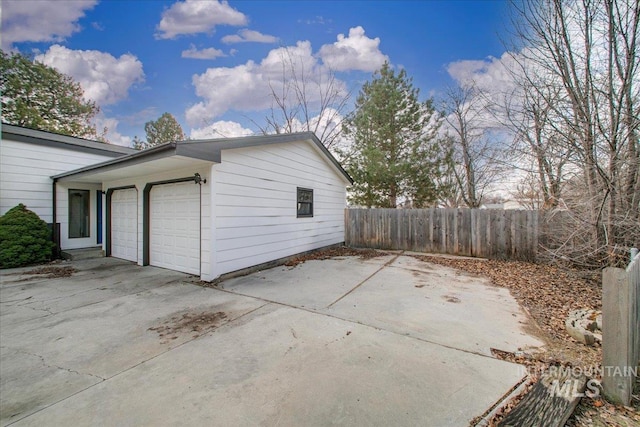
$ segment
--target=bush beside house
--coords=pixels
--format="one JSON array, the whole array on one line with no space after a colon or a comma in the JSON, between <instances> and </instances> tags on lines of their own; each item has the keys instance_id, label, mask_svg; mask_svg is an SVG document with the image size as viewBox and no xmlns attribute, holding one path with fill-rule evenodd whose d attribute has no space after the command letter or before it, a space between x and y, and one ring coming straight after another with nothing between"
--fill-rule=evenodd
<instances>
[{"instance_id":1,"label":"bush beside house","mask_svg":"<svg viewBox=\"0 0 640 427\"><path fill-rule=\"evenodd\" d=\"M51 259L53 246L51 239L51 233L46 222L39 218L37 214L27 209L25 205L19 204L0 217L0 268L11 268L46 262Z\"/></svg>"}]
</instances>

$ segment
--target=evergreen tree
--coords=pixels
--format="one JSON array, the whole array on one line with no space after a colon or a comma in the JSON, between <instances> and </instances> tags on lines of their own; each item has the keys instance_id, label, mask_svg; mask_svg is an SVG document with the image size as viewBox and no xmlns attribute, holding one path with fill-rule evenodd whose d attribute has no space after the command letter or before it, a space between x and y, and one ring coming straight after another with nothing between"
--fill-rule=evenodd
<instances>
[{"instance_id":1,"label":"evergreen tree","mask_svg":"<svg viewBox=\"0 0 640 427\"><path fill-rule=\"evenodd\" d=\"M98 137L95 127L91 122L99 110L93 101L84 100L82 87L70 77L57 71L56 69L34 61L19 53L8 54L0 50L0 92L2 96L2 121L5 123L67 135L94 139Z\"/></svg>"},{"instance_id":2,"label":"evergreen tree","mask_svg":"<svg viewBox=\"0 0 640 427\"><path fill-rule=\"evenodd\" d=\"M20 204L7 211L0 219L0 268L11 268L40 263L49 261L52 255L53 244L51 240L51 233L46 222L39 218L37 214L27 209L25 205Z\"/></svg>"},{"instance_id":3,"label":"evergreen tree","mask_svg":"<svg viewBox=\"0 0 640 427\"><path fill-rule=\"evenodd\" d=\"M403 70L396 74L387 62L381 69L374 74L372 81L365 83L356 101L355 110L345 121L345 134L353 140L353 147L346 160L346 169L355 180L350 198L352 204L369 207L395 208L403 202L415 207L424 207L434 204L439 196L440 188L438 183L451 157L437 138L437 134L442 118L434 109L432 98L424 102L419 101L419 90L413 87L412 81Z\"/></svg>"}]
</instances>

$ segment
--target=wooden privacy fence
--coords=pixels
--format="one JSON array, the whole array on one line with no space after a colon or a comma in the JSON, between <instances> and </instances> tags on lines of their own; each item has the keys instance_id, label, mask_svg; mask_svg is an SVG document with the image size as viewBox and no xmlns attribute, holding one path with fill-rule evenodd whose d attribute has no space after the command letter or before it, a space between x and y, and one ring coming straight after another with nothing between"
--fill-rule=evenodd
<instances>
[{"instance_id":1,"label":"wooden privacy fence","mask_svg":"<svg viewBox=\"0 0 640 427\"><path fill-rule=\"evenodd\" d=\"M635 378L639 375L640 355L640 255L635 255L628 267L624 269L610 267L603 270L603 316L602 320L603 330L603 370L602 374L603 388L606 397L615 403L629 405Z\"/></svg>"},{"instance_id":2,"label":"wooden privacy fence","mask_svg":"<svg viewBox=\"0 0 640 427\"><path fill-rule=\"evenodd\" d=\"M538 242L538 211L478 209L431 208L433 209L345 209L345 245L355 247L415 251L481 257L485 258L535 261Z\"/></svg>"}]
</instances>

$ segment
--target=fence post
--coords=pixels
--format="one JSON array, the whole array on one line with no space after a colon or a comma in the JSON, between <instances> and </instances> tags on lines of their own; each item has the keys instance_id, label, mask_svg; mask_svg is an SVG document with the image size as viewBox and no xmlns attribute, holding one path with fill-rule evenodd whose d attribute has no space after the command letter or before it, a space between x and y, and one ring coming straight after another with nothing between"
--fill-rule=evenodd
<instances>
[{"instance_id":1,"label":"fence post","mask_svg":"<svg viewBox=\"0 0 640 427\"><path fill-rule=\"evenodd\" d=\"M629 405L633 388L634 379L638 371L638 333L637 329L638 307L638 290L640 279L640 259L636 258L626 270L610 267L603 270L603 295L602 299L603 307L603 369L602 378L605 397L613 403Z\"/></svg>"}]
</instances>

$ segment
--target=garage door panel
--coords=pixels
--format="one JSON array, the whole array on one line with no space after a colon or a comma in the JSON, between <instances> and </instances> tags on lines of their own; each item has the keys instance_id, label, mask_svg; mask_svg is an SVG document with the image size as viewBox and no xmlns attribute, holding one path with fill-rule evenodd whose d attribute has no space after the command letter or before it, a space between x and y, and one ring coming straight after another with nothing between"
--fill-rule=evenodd
<instances>
[{"instance_id":1,"label":"garage door panel","mask_svg":"<svg viewBox=\"0 0 640 427\"><path fill-rule=\"evenodd\" d=\"M158 185L152 188L150 194L150 264L161 267L193 274L200 274L200 187L192 182Z\"/></svg>"},{"instance_id":2,"label":"garage door panel","mask_svg":"<svg viewBox=\"0 0 640 427\"><path fill-rule=\"evenodd\" d=\"M116 190L112 193L111 200L111 256L137 262L137 245L138 241L137 228L137 189L123 189L121 190Z\"/></svg>"}]
</instances>

